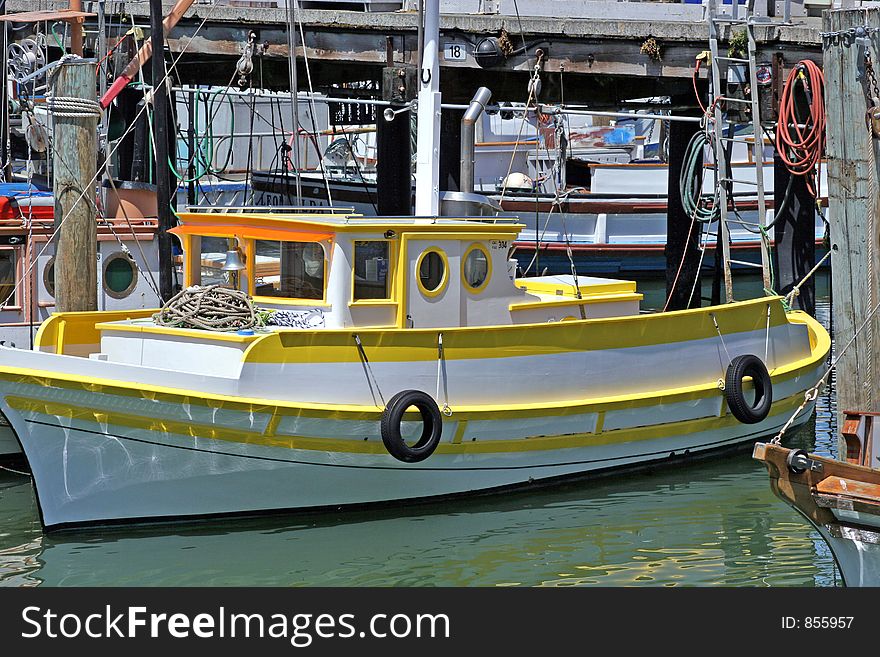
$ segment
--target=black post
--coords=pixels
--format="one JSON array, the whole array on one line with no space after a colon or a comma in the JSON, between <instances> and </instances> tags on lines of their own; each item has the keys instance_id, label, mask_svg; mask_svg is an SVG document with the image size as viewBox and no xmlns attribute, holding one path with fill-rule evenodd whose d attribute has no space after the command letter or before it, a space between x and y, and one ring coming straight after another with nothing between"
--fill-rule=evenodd
<instances>
[{"instance_id":1,"label":"black post","mask_svg":"<svg viewBox=\"0 0 880 657\"><path fill-rule=\"evenodd\" d=\"M189 164L187 170L187 203L192 206L196 205L195 175L196 167L196 159L195 155L196 141L196 127L195 123L196 109L195 103L196 103L195 91L188 91L188 110L187 147Z\"/></svg>"},{"instance_id":2,"label":"black post","mask_svg":"<svg viewBox=\"0 0 880 657\"><path fill-rule=\"evenodd\" d=\"M171 198L171 190L168 165L169 158L168 137L169 133L168 126L169 109L164 66L164 41L162 4L161 0L150 0L150 17L152 52L153 113L156 157L155 177L157 190L159 261L159 284L161 297L166 301L173 296L173 284L171 235L167 231L174 227L170 204Z\"/></svg>"},{"instance_id":3,"label":"black post","mask_svg":"<svg viewBox=\"0 0 880 657\"><path fill-rule=\"evenodd\" d=\"M6 36L9 34L8 23L4 22L1 26L4 32L2 56L0 55L1 62L0 71L0 164L3 168L2 172L4 180L11 181L12 172L10 155L7 148L9 137L9 116L7 87L8 87L8 44ZM0 16L6 15L6 0L0 0Z\"/></svg>"},{"instance_id":4,"label":"black post","mask_svg":"<svg viewBox=\"0 0 880 657\"><path fill-rule=\"evenodd\" d=\"M441 114L441 142L443 146L440 150L440 191L460 191L461 152L461 123L465 110L456 110L444 109ZM475 181L476 185L480 181Z\"/></svg>"},{"instance_id":5,"label":"black post","mask_svg":"<svg viewBox=\"0 0 880 657\"><path fill-rule=\"evenodd\" d=\"M802 176L792 176L779 157L778 153L774 153L774 207L783 211L775 213L773 232L774 243L773 260L776 292L785 296L808 274L815 264L815 200L808 191L806 178ZM815 278L811 277L799 288L800 294L794 297L793 305L811 315L815 314Z\"/></svg>"},{"instance_id":6,"label":"black post","mask_svg":"<svg viewBox=\"0 0 880 657\"><path fill-rule=\"evenodd\" d=\"M667 240L665 249L666 269L667 310L676 310L701 306L701 290L698 245L701 225L697 222L692 222L692 218L683 207L679 185L686 149L691 138L700 128L697 122L670 121L668 131L669 152L668 157L667 216ZM679 99L673 98L673 105L676 105Z\"/></svg>"},{"instance_id":7,"label":"black post","mask_svg":"<svg viewBox=\"0 0 880 657\"><path fill-rule=\"evenodd\" d=\"M405 111L395 115L392 121L386 121L382 113L377 112L377 210L380 215L410 215L412 210L411 121L410 112ZM392 66L383 68L383 99L401 103L411 100L414 96L416 87L414 69L403 66Z\"/></svg>"}]
</instances>

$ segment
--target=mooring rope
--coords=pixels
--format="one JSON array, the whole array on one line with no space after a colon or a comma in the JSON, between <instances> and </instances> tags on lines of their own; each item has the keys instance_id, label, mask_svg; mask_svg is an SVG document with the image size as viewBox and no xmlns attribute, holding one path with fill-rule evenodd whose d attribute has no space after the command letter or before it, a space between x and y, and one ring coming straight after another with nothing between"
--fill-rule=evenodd
<instances>
[{"instance_id":1,"label":"mooring rope","mask_svg":"<svg viewBox=\"0 0 880 657\"><path fill-rule=\"evenodd\" d=\"M834 357L831 363L815 385L804 393L804 400L800 405L793 413L789 419L778 433L771 441L772 444L780 444L783 437L786 432L791 426L797 417L808 405L816 400L822 388L826 385L828 377L848 350L854 343L863 330L867 327L870 321L880 308L880 301L872 307L865 319L842 349Z\"/></svg>"},{"instance_id":2,"label":"mooring rope","mask_svg":"<svg viewBox=\"0 0 880 657\"><path fill-rule=\"evenodd\" d=\"M100 118L102 112L100 104L96 101L91 99L61 96L49 96L46 101L46 105L51 114L57 117L91 117Z\"/></svg>"},{"instance_id":3,"label":"mooring rope","mask_svg":"<svg viewBox=\"0 0 880 657\"><path fill-rule=\"evenodd\" d=\"M205 287L193 286L181 291L165 304L159 312L153 315L153 321L159 326L199 329L213 331L234 331L251 328L258 324L258 316L248 295L244 292L217 284Z\"/></svg>"}]
</instances>

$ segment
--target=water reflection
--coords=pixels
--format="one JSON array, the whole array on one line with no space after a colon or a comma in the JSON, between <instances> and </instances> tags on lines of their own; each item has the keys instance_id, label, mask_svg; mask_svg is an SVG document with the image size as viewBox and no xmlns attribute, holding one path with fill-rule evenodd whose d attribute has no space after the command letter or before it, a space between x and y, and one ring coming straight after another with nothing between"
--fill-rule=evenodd
<instances>
[{"instance_id":1,"label":"water reflection","mask_svg":"<svg viewBox=\"0 0 880 657\"><path fill-rule=\"evenodd\" d=\"M30 524L33 528L0 552L0 577L4 584L93 585L584 585L830 585L835 581L832 560L817 549L817 540L798 517L770 494L763 468L741 452L704 465L564 486L550 490L447 503L400 512L390 511L315 517L297 521L255 519L157 529L98 531L40 537L29 483L10 485L0 489L0 508L20 507L12 525Z\"/></svg>"},{"instance_id":2,"label":"water reflection","mask_svg":"<svg viewBox=\"0 0 880 657\"><path fill-rule=\"evenodd\" d=\"M102 530L43 537L29 480L0 472L0 585L102 586L107 585L245 585L409 586L416 585L563 586L587 585L714 586L831 586L838 582L833 559L816 532L770 492L765 468L744 451L684 467L611 477L544 490L455 501L400 510L359 512L292 519L253 519L135 529ZM825 454L835 453L834 400L830 388L820 398L816 417L786 438L786 444ZM818 318L828 323L827 295L820 303Z\"/></svg>"}]
</instances>

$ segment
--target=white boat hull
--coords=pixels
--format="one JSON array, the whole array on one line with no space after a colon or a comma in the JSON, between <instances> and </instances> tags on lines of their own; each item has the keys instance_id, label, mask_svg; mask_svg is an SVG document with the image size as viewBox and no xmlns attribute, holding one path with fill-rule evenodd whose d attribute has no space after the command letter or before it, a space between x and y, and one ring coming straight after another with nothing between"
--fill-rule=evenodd
<instances>
[{"instance_id":1,"label":"white boat hull","mask_svg":"<svg viewBox=\"0 0 880 657\"><path fill-rule=\"evenodd\" d=\"M482 454L436 454L421 464L404 464L385 454L359 454L293 449L202 438L102 422L98 412L91 421L28 411L16 416L37 484L42 520L46 528L120 520L163 519L398 502L526 485L548 479L577 476L604 470L642 465L688 454L734 447L777 431L789 417L789 412L775 414L753 426L733 425L661 438L566 449Z\"/></svg>"},{"instance_id":2,"label":"white boat hull","mask_svg":"<svg viewBox=\"0 0 880 657\"><path fill-rule=\"evenodd\" d=\"M615 468L631 467L748 443L779 430L819 376L831 341L814 320L801 313L783 313L778 301L758 300L715 308L645 316L447 331L439 367L435 329L363 330L358 334L370 362L366 369L348 331L286 331L257 337L243 354L237 339L181 330L175 341L156 341L149 332L127 340L124 354L110 328L104 328L100 359L61 355L48 327L38 344L47 351L0 350L0 408L13 426L31 466L44 525L48 528L70 525L405 502L517 486ZM437 404L448 398L451 413L442 418L436 450L424 461L410 464L393 458L383 442L380 422L392 396L404 390L437 391ZM765 420L743 425L729 410L717 381L723 377L730 356L764 353L772 378L773 404ZM400 417L402 433L421 426L408 415ZM185 360L201 373L174 370ZM725 336L717 337L715 325L726 327ZM139 362L123 362L134 353Z\"/></svg>"},{"instance_id":3,"label":"white boat hull","mask_svg":"<svg viewBox=\"0 0 880 657\"><path fill-rule=\"evenodd\" d=\"M880 533L866 529L858 529L844 525L820 526L816 527L833 552L846 587L880 587Z\"/></svg>"}]
</instances>

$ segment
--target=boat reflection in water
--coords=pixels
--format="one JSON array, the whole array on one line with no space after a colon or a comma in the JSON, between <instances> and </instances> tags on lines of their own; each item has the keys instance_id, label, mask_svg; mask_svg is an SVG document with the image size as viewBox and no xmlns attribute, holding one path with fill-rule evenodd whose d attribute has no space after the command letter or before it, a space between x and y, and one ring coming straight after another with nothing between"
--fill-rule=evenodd
<instances>
[{"instance_id":1,"label":"boat reflection in water","mask_svg":"<svg viewBox=\"0 0 880 657\"><path fill-rule=\"evenodd\" d=\"M30 540L0 538L0 584L91 585L487 585L561 586L566 585L660 585L829 586L837 581L833 560L820 538L789 508L778 503L767 488L765 470L741 451L708 463L529 492L469 499L412 508L281 519L249 519L162 527L70 532L41 536L29 480L5 475L0 490L0 527L31 525ZM799 433L811 441L815 431L812 420Z\"/></svg>"}]
</instances>

